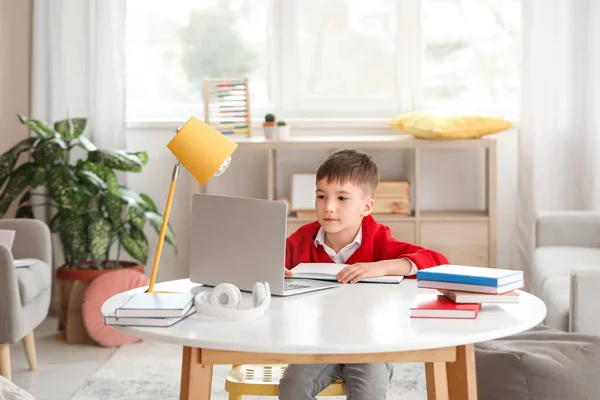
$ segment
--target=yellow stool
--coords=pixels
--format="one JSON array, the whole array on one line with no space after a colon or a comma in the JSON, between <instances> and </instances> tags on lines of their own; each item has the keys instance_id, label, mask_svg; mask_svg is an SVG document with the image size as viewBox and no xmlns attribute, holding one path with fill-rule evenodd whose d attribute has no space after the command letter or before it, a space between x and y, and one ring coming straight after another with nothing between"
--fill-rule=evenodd
<instances>
[{"instance_id":1,"label":"yellow stool","mask_svg":"<svg viewBox=\"0 0 600 400\"><path fill-rule=\"evenodd\" d=\"M231 371L227 374L225 386L225 390L229 393L229 400L241 400L242 395L253 396L279 396L278 384L287 365L285 364L267 365L246 364L242 365L234 365ZM319 396L345 396L341 380L337 380L319 393Z\"/></svg>"}]
</instances>

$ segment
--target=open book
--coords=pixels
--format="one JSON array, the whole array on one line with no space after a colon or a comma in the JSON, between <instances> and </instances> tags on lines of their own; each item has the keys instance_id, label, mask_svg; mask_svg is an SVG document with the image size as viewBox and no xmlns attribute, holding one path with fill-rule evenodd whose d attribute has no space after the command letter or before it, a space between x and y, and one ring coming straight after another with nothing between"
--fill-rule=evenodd
<instances>
[{"instance_id":1,"label":"open book","mask_svg":"<svg viewBox=\"0 0 600 400\"><path fill-rule=\"evenodd\" d=\"M348 266L347 264L329 263L301 263L291 270L294 274L292 278L325 280L332 281L337 281L336 275L343 269ZM382 276L384 277L362 279L360 282L373 283L400 283L404 278L404 276Z\"/></svg>"}]
</instances>

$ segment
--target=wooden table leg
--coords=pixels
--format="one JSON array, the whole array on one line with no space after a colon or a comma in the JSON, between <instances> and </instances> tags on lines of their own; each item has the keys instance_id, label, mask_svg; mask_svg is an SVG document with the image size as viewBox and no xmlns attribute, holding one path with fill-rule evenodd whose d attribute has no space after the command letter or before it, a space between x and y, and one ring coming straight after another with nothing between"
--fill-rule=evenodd
<instances>
[{"instance_id":1,"label":"wooden table leg","mask_svg":"<svg viewBox=\"0 0 600 400\"><path fill-rule=\"evenodd\" d=\"M204 365L200 363L201 348L183 347L180 395L180 400L210 400L211 394L211 389L213 365Z\"/></svg>"},{"instance_id":2,"label":"wooden table leg","mask_svg":"<svg viewBox=\"0 0 600 400\"><path fill-rule=\"evenodd\" d=\"M476 368L475 359L474 344L469 345L457 346L457 357L456 362L450 362L446 364L449 393L449 400L477 400Z\"/></svg>"},{"instance_id":3,"label":"wooden table leg","mask_svg":"<svg viewBox=\"0 0 600 400\"><path fill-rule=\"evenodd\" d=\"M427 400L449 400L448 387L446 362L434 362L432 363L425 363L427 394Z\"/></svg>"}]
</instances>

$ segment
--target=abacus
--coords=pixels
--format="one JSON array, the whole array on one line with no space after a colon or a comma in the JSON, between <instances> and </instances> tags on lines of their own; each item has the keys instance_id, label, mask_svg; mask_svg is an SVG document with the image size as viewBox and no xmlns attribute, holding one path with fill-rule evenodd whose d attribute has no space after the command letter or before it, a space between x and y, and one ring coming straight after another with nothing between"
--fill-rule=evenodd
<instances>
[{"instance_id":1,"label":"abacus","mask_svg":"<svg viewBox=\"0 0 600 400\"><path fill-rule=\"evenodd\" d=\"M248 82L248 78L204 78L204 108L205 122L223 134L242 135L251 136L251 124L250 101Z\"/></svg>"}]
</instances>

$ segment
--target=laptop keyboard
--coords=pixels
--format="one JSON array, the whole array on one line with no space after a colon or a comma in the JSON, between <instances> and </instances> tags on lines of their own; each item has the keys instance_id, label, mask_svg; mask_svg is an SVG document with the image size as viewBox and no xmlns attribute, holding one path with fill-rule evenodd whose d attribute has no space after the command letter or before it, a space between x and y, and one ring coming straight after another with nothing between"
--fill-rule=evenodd
<instances>
[{"instance_id":1,"label":"laptop keyboard","mask_svg":"<svg viewBox=\"0 0 600 400\"><path fill-rule=\"evenodd\" d=\"M299 289L307 288L311 287L309 285L293 284L289 283L285 283L284 286L284 291L287 290L292 290Z\"/></svg>"}]
</instances>

